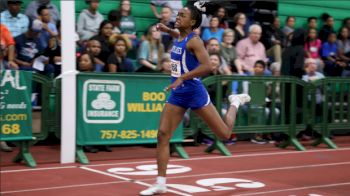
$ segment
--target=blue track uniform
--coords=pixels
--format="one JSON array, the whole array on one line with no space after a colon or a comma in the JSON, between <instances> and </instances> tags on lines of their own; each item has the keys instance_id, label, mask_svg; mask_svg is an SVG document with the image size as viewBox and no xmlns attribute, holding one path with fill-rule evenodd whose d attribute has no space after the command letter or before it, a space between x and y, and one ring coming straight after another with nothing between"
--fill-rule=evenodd
<instances>
[{"instance_id":1,"label":"blue track uniform","mask_svg":"<svg viewBox=\"0 0 350 196\"><path fill-rule=\"evenodd\" d=\"M210 103L210 98L205 88L198 77L193 79L184 81L182 85L178 86L174 91L173 88L167 102L184 108L198 109L204 107ZM196 34L192 31L186 38L181 41L177 40L175 41L171 51L171 64L172 68L171 75L171 81L172 83L176 81L176 79L185 73L191 71L199 66L199 62L195 55L186 49L186 43Z\"/></svg>"}]
</instances>

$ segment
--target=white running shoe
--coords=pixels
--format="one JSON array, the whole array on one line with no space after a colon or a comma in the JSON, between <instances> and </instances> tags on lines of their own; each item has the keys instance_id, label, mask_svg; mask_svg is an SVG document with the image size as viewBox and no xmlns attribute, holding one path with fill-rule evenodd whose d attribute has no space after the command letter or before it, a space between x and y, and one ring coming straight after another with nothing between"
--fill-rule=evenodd
<instances>
[{"instance_id":1,"label":"white running shoe","mask_svg":"<svg viewBox=\"0 0 350 196\"><path fill-rule=\"evenodd\" d=\"M238 100L240 104L240 105L244 105L246 103L250 102L251 98L248 94L238 94L234 95L230 95L229 98L228 98L231 104L236 100Z\"/></svg>"},{"instance_id":2,"label":"white running shoe","mask_svg":"<svg viewBox=\"0 0 350 196\"><path fill-rule=\"evenodd\" d=\"M166 193L167 189L166 190L166 186L164 186L157 184L153 184L152 186L145 190L140 192L140 195L143 196L149 196L158 194L162 193Z\"/></svg>"}]
</instances>

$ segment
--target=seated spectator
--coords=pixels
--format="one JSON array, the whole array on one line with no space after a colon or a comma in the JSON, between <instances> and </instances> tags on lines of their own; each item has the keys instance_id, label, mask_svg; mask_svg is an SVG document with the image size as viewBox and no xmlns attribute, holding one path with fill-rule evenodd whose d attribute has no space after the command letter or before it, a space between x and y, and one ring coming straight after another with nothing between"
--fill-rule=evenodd
<instances>
[{"instance_id":1,"label":"seated spectator","mask_svg":"<svg viewBox=\"0 0 350 196\"><path fill-rule=\"evenodd\" d=\"M177 15L179 10L183 8L183 5L181 0L173 0L169 1L159 0L151 0L150 5L152 11L156 18L161 19L161 16L157 11L156 7L158 6L165 7L169 7L172 11L171 18L171 22L175 22Z\"/></svg>"},{"instance_id":2,"label":"seated spectator","mask_svg":"<svg viewBox=\"0 0 350 196\"><path fill-rule=\"evenodd\" d=\"M226 16L227 16L226 10L225 7L221 7L223 6L219 7L215 15L218 17L219 21L219 28L221 28L225 29L229 28L229 27Z\"/></svg>"},{"instance_id":3,"label":"seated spectator","mask_svg":"<svg viewBox=\"0 0 350 196\"><path fill-rule=\"evenodd\" d=\"M247 36L244 29L247 21L246 15L243 13L238 12L238 13L235 14L233 18L234 25L235 25L233 29L235 33L234 46L242 39L246 38Z\"/></svg>"},{"instance_id":4,"label":"seated spectator","mask_svg":"<svg viewBox=\"0 0 350 196\"><path fill-rule=\"evenodd\" d=\"M164 53L164 47L161 41L161 36L159 30L158 32L155 25L149 27L147 33L146 38L141 44L139 49L138 58L138 62L140 66L137 71L140 72L158 72L160 69L160 64L162 57Z\"/></svg>"},{"instance_id":5,"label":"seated spectator","mask_svg":"<svg viewBox=\"0 0 350 196\"><path fill-rule=\"evenodd\" d=\"M113 26L113 31L112 29L113 34L121 34L120 26L121 14L119 11L120 10L111 10L108 14L108 20L111 22Z\"/></svg>"},{"instance_id":6,"label":"seated spectator","mask_svg":"<svg viewBox=\"0 0 350 196\"><path fill-rule=\"evenodd\" d=\"M38 8L42 6L44 6L48 8L49 9L50 17L50 22L54 24L56 24L60 19L60 14L56 5L51 2L51 0L34 0L29 3L25 11L25 15L29 17L32 20L37 19L39 14L37 12Z\"/></svg>"},{"instance_id":7,"label":"seated spectator","mask_svg":"<svg viewBox=\"0 0 350 196\"><path fill-rule=\"evenodd\" d=\"M311 18L310 16L307 20L308 24L308 29L317 29L318 25L317 24L317 18L313 16Z\"/></svg>"},{"instance_id":8,"label":"seated spectator","mask_svg":"<svg viewBox=\"0 0 350 196\"><path fill-rule=\"evenodd\" d=\"M21 70L36 71L43 71L48 74L53 73L53 70L36 70L38 69L33 68L33 65L34 59L44 51L44 49L40 42L39 35L42 29L42 22L39 20L35 20L30 22L30 27L27 32L20 35L15 38L17 55L15 61L19 66L20 71ZM46 66L45 66L45 69L50 68Z\"/></svg>"},{"instance_id":9,"label":"seated spectator","mask_svg":"<svg viewBox=\"0 0 350 196\"><path fill-rule=\"evenodd\" d=\"M294 32L294 28L296 20L297 19L293 16L288 16L286 19L285 25L282 30L284 34L287 39L285 41L284 45L286 46L290 46L291 42L290 42L291 37L290 35Z\"/></svg>"},{"instance_id":10,"label":"seated spectator","mask_svg":"<svg viewBox=\"0 0 350 196\"><path fill-rule=\"evenodd\" d=\"M170 54L168 53L164 53L161 63L161 66L162 70L161 68L162 73L170 75L171 73L171 61Z\"/></svg>"},{"instance_id":11,"label":"seated spectator","mask_svg":"<svg viewBox=\"0 0 350 196\"><path fill-rule=\"evenodd\" d=\"M236 50L239 58L242 64L242 70L238 70L238 72L242 72L242 71L249 75L253 74L254 70L254 65L256 61L260 60L267 61L264 45L259 41L261 37L261 34L262 30L260 26L256 24L249 26L249 35L246 39L241 40L237 43Z\"/></svg>"},{"instance_id":12,"label":"seated spectator","mask_svg":"<svg viewBox=\"0 0 350 196\"><path fill-rule=\"evenodd\" d=\"M95 65L94 56L90 53L82 53L78 59L78 63L77 70L83 72L93 72L95 69Z\"/></svg>"},{"instance_id":13,"label":"seated spectator","mask_svg":"<svg viewBox=\"0 0 350 196\"><path fill-rule=\"evenodd\" d=\"M107 69L104 62L98 58L101 52L101 43L97 40L92 39L88 41L86 51L94 56L95 66L96 64L96 69L99 72L107 71Z\"/></svg>"},{"instance_id":14,"label":"seated spectator","mask_svg":"<svg viewBox=\"0 0 350 196\"><path fill-rule=\"evenodd\" d=\"M171 15L172 11L171 8L167 7L162 7L161 13L161 17L159 21L159 23L163 24L169 28L172 29L174 28L174 22L171 22ZM161 31L162 42L164 46L165 50L165 51L169 52L169 50L171 50L173 39L171 35L169 33Z\"/></svg>"},{"instance_id":15,"label":"seated spectator","mask_svg":"<svg viewBox=\"0 0 350 196\"><path fill-rule=\"evenodd\" d=\"M321 17L324 23L324 24L322 28L319 33L319 39L324 43L328 41L328 35L331 33L335 33L334 26L334 18L328 14L327 13L323 13Z\"/></svg>"},{"instance_id":16,"label":"seated spectator","mask_svg":"<svg viewBox=\"0 0 350 196\"><path fill-rule=\"evenodd\" d=\"M131 2L128 0L121 0L120 3L121 20L120 25L120 29L122 33L127 35L132 42L133 48L137 48L139 43L136 32L136 23L134 18L132 17L131 12Z\"/></svg>"},{"instance_id":17,"label":"seated spectator","mask_svg":"<svg viewBox=\"0 0 350 196\"><path fill-rule=\"evenodd\" d=\"M54 76L56 77L61 74L62 66L61 68L62 63L61 48L62 44L61 37L61 23L59 20L57 23L58 34L56 35L58 36L52 37L49 39L47 48L45 50L43 55L48 57L49 59L49 66L53 67L54 69Z\"/></svg>"},{"instance_id":18,"label":"seated spectator","mask_svg":"<svg viewBox=\"0 0 350 196\"><path fill-rule=\"evenodd\" d=\"M221 74L225 74L230 75L232 74L231 70L223 56L220 55L220 53L220 45L219 41L215 38L210 38L206 47L207 50L209 54L211 54L215 53L219 54L220 56L220 65L218 69Z\"/></svg>"},{"instance_id":19,"label":"seated spectator","mask_svg":"<svg viewBox=\"0 0 350 196\"><path fill-rule=\"evenodd\" d=\"M284 34L280 29L280 21L278 17L274 17L272 22L271 25L270 25L263 29L262 40L262 42L267 50L266 52L267 56L272 57L273 57L274 61L274 62L278 62L281 63L282 49L284 48L285 38Z\"/></svg>"},{"instance_id":20,"label":"seated spectator","mask_svg":"<svg viewBox=\"0 0 350 196\"><path fill-rule=\"evenodd\" d=\"M350 75L350 40L346 38L349 37L349 29L345 26L340 29L338 37L337 44L339 55L340 59L347 65L344 68L342 75L344 77L349 77Z\"/></svg>"},{"instance_id":21,"label":"seated spectator","mask_svg":"<svg viewBox=\"0 0 350 196\"><path fill-rule=\"evenodd\" d=\"M98 11L99 4L99 0L85 0L85 1L89 6L88 8L81 11L77 24L77 31L81 40L85 41L98 34L98 30L100 25L104 18L103 17Z\"/></svg>"},{"instance_id":22,"label":"seated spectator","mask_svg":"<svg viewBox=\"0 0 350 196\"><path fill-rule=\"evenodd\" d=\"M128 52L132 47L132 46L128 37L121 35L113 35L110 39L110 41L114 47L114 53L111 54L108 59L108 71L113 73L118 72L133 72L134 68L131 60L130 59L126 57Z\"/></svg>"},{"instance_id":23,"label":"seated spectator","mask_svg":"<svg viewBox=\"0 0 350 196\"><path fill-rule=\"evenodd\" d=\"M341 76L342 71L344 66L345 68L346 66L346 65L339 57L338 53L338 49L336 41L336 34L333 32L328 35L328 41L326 42L322 45L322 58L324 59L325 65L324 72L326 76Z\"/></svg>"},{"instance_id":24,"label":"seated spectator","mask_svg":"<svg viewBox=\"0 0 350 196\"><path fill-rule=\"evenodd\" d=\"M15 61L15 42L10 32L6 26L2 24L0 24L0 41L1 59L2 65L1 69L5 69L3 68L10 69L19 69L19 67L17 63Z\"/></svg>"},{"instance_id":25,"label":"seated spectator","mask_svg":"<svg viewBox=\"0 0 350 196\"><path fill-rule=\"evenodd\" d=\"M112 52L113 51L113 47L110 46L109 41L110 37L113 35L112 28L113 30L113 26L111 22L106 20L102 21L104 22L101 22L98 35L92 37L91 40L98 40L101 44L101 51L98 57L98 59L99 59L104 62L105 65L109 64L107 62L109 56Z\"/></svg>"},{"instance_id":26,"label":"seated spectator","mask_svg":"<svg viewBox=\"0 0 350 196\"><path fill-rule=\"evenodd\" d=\"M43 25L43 29L40 33L39 38L43 47L46 48L48 45L49 40L52 36L53 37L57 36L58 32L55 24L50 22L51 20L50 10L45 6L40 6L37 11L38 15L38 19L42 21Z\"/></svg>"},{"instance_id":27,"label":"seated spectator","mask_svg":"<svg viewBox=\"0 0 350 196\"><path fill-rule=\"evenodd\" d=\"M321 39L320 41L317 37L317 33L316 29L309 29L308 32L308 36L307 36L304 48L305 52L305 57L307 58L311 58L315 60L318 66L317 70L321 72L323 72L324 64L319 54L320 54L322 47Z\"/></svg>"},{"instance_id":28,"label":"seated spectator","mask_svg":"<svg viewBox=\"0 0 350 196\"><path fill-rule=\"evenodd\" d=\"M27 16L23 14L20 13L21 7L21 6L23 2L22 0L8 0L7 2L8 6L8 10L3 11L0 15L1 20L1 24L5 25L9 30L14 38L15 37L16 37L26 32L27 32L29 24L29 20Z\"/></svg>"},{"instance_id":29,"label":"seated spectator","mask_svg":"<svg viewBox=\"0 0 350 196\"><path fill-rule=\"evenodd\" d=\"M233 30L228 28L229 29L225 29L223 35L223 42L221 43L220 50L220 54L231 67L232 72L234 70L240 74L243 74L243 72L238 72L237 70L242 70L242 66L240 61L237 56L236 48L232 45L234 41L234 32Z\"/></svg>"},{"instance_id":30,"label":"seated spectator","mask_svg":"<svg viewBox=\"0 0 350 196\"><path fill-rule=\"evenodd\" d=\"M217 16L213 16L210 20L210 24L209 28L205 28L203 31L202 35L202 39L205 43L206 42L211 38L215 38L220 42L222 41L222 37L224 30L225 29L220 28L219 25L219 18Z\"/></svg>"}]
</instances>

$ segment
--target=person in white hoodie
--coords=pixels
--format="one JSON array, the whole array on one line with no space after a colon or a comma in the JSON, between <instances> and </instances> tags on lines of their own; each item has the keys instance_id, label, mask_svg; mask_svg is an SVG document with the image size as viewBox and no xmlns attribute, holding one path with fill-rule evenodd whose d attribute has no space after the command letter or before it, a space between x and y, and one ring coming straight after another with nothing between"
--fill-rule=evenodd
<instances>
[{"instance_id":1,"label":"person in white hoodie","mask_svg":"<svg viewBox=\"0 0 350 196\"><path fill-rule=\"evenodd\" d=\"M80 13L77 25L77 31L82 41L88 40L92 37L98 34L98 31L100 24L104 19L102 15L98 11L99 4L99 0L86 0L85 2L90 6L86 9L82 10L82 12Z\"/></svg>"}]
</instances>

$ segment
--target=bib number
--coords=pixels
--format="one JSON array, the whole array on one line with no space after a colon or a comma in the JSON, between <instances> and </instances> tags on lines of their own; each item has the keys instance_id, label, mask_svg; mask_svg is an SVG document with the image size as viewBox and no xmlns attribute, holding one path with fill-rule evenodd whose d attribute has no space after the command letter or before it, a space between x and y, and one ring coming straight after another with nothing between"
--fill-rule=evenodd
<instances>
[{"instance_id":1,"label":"bib number","mask_svg":"<svg viewBox=\"0 0 350 196\"><path fill-rule=\"evenodd\" d=\"M180 77L181 75L181 66L180 61L177 61L172 59L171 62L171 76L176 77Z\"/></svg>"}]
</instances>

